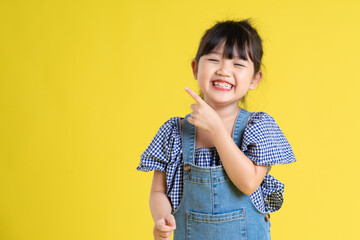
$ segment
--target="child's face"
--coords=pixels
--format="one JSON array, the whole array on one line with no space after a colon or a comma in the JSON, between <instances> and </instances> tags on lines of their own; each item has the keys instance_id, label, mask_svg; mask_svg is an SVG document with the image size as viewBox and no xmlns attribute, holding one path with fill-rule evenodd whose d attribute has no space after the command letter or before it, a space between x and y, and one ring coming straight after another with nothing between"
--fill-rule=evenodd
<instances>
[{"instance_id":1,"label":"child's face","mask_svg":"<svg viewBox=\"0 0 360 240\"><path fill-rule=\"evenodd\" d=\"M254 65L250 58L247 60L240 59L235 48L234 49L233 59L224 59L223 54L225 43L216 47L208 54L200 57L198 64L193 60L192 65L194 76L198 81L199 86L204 95L204 99L210 106L223 105L235 103L237 105L240 99L246 94L249 89L254 89L260 81L262 77L262 73L260 70L254 77ZM229 84L223 83L220 80L227 82Z\"/></svg>"}]
</instances>

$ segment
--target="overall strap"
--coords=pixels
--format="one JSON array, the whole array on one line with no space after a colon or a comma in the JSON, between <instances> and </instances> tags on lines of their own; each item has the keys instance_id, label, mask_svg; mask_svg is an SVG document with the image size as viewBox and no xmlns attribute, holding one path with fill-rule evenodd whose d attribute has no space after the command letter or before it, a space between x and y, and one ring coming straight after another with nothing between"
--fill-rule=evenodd
<instances>
[{"instance_id":1,"label":"overall strap","mask_svg":"<svg viewBox=\"0 0 360 240\"><path fill-rule=\"evenodd\" d=\"M191 116L190 114L187 114L184 119L182 131L182 148L183 154L184 164L189 163L195 165L195 154L196 132L196 127L187 121L187 118ZM232 135L232 138L238 147L240 148L245 128L249 119L251 112L241 108L237 116L235 124Z\"/></svg>"},{"instance_id":2,"label":"overall strap","mask_svg":"<svg viewBox=\"0 0 360 240\"><path fill-rule=\"evenodd\" d=\"M182 133L182 148L183 154L184 164L189 163L191 163L195 165L195 147L196 131L196 127L187 121L187 118L192 116L189 114L185 116L183 124Z\"/></svg>"},{"instance_id":3,"label":"overall strap","mask_svg":"<svg viewBox=\"0 0 360 240\"><path fill-rule=\"evenodd\" d=\"M238 147L241 148L242 138L243 140L244 131L250 118L251 112L241 108L241 109L237 117L235 125L233 131L232 138Z\"/></svg>"}]
</instances>

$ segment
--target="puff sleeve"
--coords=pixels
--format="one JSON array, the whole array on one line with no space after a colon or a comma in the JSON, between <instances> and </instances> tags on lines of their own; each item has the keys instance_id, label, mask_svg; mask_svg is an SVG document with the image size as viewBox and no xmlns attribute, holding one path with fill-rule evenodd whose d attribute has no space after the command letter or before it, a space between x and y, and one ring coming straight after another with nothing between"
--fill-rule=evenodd
<instances>
[{"instance_id":1,"label":"puff sleeve","mask_svg":"<svg viewBox=\"0 0 360 240\"><path fill-rule=\"evenodd\" d=\"M268 172L270 171L271 165L280 164L288 164L296 161L296 160L291 147L287 139L273 118L265 112L253 112L244 131L243 142L242 140L241 149L247 157L253 161L257 165L269 165ZM258 210L263 213L274 212L280 209L283 203L284 184L272 176L267 173L259 187L254 193L250 194L250 197Z\"/></svg>"},{"instance_id":2,"label":"puff sleeve","mask_svg":"<svg viewBox=\"0 0 360 240\"><path fill-rule=\"evenodd\" d=\"M141 154L140 159L140 163L137 168L138 171L143 171L148 172L154 170L166 171L173 158L178 154L175 153L179 150L174 148L174 141L180 137L178 133L178 127L176 123L176 118L170 118L161 126L149 145L148 146L145 151Z\"/></svg>"},{"instance_id":3,"label":"puff sleeve","mask_svg":"<svg viewBox=\"0 0 360 240\"><path fill-rule=\"evenodd\" d=\"M296 160L291 147L288 141L283 133L273 118L268 114L264 112L254 112L250 117L247 127L245 129L241 149L247 157L251 159L255 164L259 165L263 165L286 164L296 161Z\"/></svg>"}]
</instances>

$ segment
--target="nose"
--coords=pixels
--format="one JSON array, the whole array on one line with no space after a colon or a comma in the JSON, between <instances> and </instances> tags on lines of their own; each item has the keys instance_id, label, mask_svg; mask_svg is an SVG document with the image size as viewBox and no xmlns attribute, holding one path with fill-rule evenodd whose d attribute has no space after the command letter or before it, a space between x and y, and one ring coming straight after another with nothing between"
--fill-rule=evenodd
<instances>
[{"instance_id":1,"label":"nose","mask_svg":"<svg viewBox=\"0 0 360 240\"><path fill-rule=\"evenodd\" d=\"M217 69L216 74L223 76L230 77L230 63L227 61L225 60L220 63L222 64L219 64L219 68Z\"/></svg>"}]
</instances>

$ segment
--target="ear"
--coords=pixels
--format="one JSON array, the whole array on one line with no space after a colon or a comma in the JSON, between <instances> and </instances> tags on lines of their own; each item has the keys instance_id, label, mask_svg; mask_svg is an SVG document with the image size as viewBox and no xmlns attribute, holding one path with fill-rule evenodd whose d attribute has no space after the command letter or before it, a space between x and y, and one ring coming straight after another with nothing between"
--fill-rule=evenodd
<instances>
[{"instance_id":1,"label":"ear","mask_svg":"<svg viewBox=\"0 0 360 240\"><path fill-rule=\"evenodd\" d=\"M197 63L195 59L194 59L191 61L191 65L193 73L195 79L197 79L198 64Z\"/></svg>"},{"instance_id":2,"label":"ear","mask_svg":"<svg viewBox=\"0 0 360 240\"><path fill-rule=\"evenodd\" d=\"M255 89L258 84L259 84L262 79L263 74L262 71L258 71L254 77L253 78L249 87L249 89L253 90L254 89Z\"/></svg>"}]
</instances>

